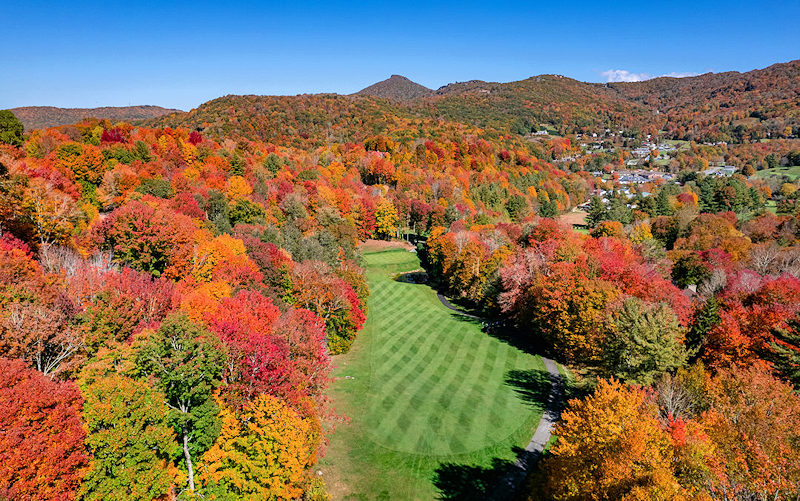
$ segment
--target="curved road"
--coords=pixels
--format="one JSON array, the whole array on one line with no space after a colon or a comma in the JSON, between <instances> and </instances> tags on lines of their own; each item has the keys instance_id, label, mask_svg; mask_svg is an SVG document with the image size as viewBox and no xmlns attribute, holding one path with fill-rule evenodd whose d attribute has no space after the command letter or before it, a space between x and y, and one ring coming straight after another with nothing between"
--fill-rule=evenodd
<instances>
[{"instance_id":1,"label":"curved road","mask_svg":"<svg viewBox=\"0 0 800 501\"><path fill-rule=\"evenodd\" d=\"M524 450L520 452L514 467L509 473L502 485L498 486L498 491L494 493L493 499L500 500L512 499L514 494L518 490L525 479L530 469L540 458L551 436L552 428L559 417L564 393L564 381L555 362L548 358L541 356L550 377L551 387L546 407L538 425L530 441ZM483 320L483 318L463 311L451 304L443 294L436 292L440 302L447 308L466 317Z\"/></svg>"}]
</instances>

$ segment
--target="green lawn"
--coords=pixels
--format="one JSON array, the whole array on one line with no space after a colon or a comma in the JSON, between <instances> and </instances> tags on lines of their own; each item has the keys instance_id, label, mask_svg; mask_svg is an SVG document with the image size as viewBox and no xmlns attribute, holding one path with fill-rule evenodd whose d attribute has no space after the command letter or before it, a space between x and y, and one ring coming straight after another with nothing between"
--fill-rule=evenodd
<instances>
[{"instance_id":1,"label":"green lawn","mask_svg":"<svg viewBox=\"0 0 800 501\"><path fill-rule=\"evenodd\" d=\"M776 177L787 176L791 180L795 180L800 178L800 166L784 166L771 169L766 169L756 172L755 176L762 179L775 176Z\"/></svg>"},{"instance_id":2,"label":"green lawn","mask_svg":"<svg viewBox=\"0 0 800 501\"><path fill-rule=\"evenodd\" d=\"M365 261L371 293L367 323L348 354L335 357L334 381L329 393L334 410L350 419L336 427L319 468L334 499L432 499L456 495L459 488L468 492L479 487L471 485L499 475L504 465L515 458L514 447L525 447L538 423L550 384L542 360L481 331L480 324L446 309L429 286L392 280L395 274L420 268L416 254L401 249L367 254Z\"/></svg>"},{"instance_id":3,"label":"green lawn","mask_svg":"<svg viewBox=\"0 0 800 501\"><path fill-rule=\"evenodd\" d=\"M767 211L772 213L773 214L777 214L777 205L776 201L772 200L767 200L765 206Z\"/></svg>"}]
</instances>

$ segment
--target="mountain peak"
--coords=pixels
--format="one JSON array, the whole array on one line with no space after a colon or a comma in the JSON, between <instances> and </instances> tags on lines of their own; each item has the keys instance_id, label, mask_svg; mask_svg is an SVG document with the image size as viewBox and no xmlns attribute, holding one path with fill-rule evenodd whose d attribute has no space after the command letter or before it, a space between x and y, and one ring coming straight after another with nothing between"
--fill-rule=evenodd
<instances>
[{"instance_id":1,"label":"mountain peak","mask_svg":"<svg viewBox=\"0 0 800 501\"><path fill-rule=\"evenodd\" d=\"M416 83L401 75L393 74L388 79L378 82L359 91L355 95L365 95L401 101L408 101L432 95L433 91L428 88Z\"/></svg>"}]
</instances>

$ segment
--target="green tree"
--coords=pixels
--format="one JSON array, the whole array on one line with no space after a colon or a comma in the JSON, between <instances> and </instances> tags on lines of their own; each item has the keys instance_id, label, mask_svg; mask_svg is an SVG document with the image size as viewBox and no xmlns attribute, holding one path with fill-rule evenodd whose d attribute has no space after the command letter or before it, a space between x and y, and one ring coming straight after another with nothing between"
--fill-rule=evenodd
<instances>
[{"instance_id":1,"label":"green tree","mask_svg":"<svg viewBox=\"0 0 800 501\"><path fill-rule=\"evenodd\" d=\"M773 333L775 340L770 343L770 351L768 358L772 361L777 372L792 384L796 391L800 391L800 318L794 317L786 327L774 330Z\"/></svg>"},{"instance_id":2,"label":"green tree","mask_svg":"<svg viewBox=\"0 0 800 501\"><path fill-rule=\"evenodd\" d=\"M607 338L607 343L604 353L605 365L609 373L626 381L646 385L652 383L658 375L682 366L686 361L686 353L682 343L683 339L683 331L674 312L665 304L649 305L634 297L625 300L613 314L613 327Z\"/></svg>"},{"instance_id":3,"label":"green tree","mask_svg":"<svg viewBox=\"0 0 800 501\"><path fill-rule=\"evenodd\" d=\"M696 315L694 320L689 329L687 336L686 344L688 353L693 357L701 350L705 342L705 338L708 332L720 322L720 317L719 312L720 306L718 300L712 296L706 302Z\"/></svg>"},{"instance_id":4,"label":"green tree","mask_svg":"<svg viewBox=\"0 0 800 501\"><path fill-rule=\"evenodd\" d=\"M558 207L556 202L552 200L549 200L542 202L539 208L539 216L547 218L555 218L558 214Z\"/></svg>"},{"instance_id":5,"label":"green tree","mask_svg":"<svg viewBox=\"0 0 800 501\"><path fill-rule=\"evenodd\" d=\"M510 217L513 221L518 222L528 214L529 208L526 198L518 194L514 194L506 201L506 208Z\"/></svg>"},{"instance_id":6,"label":"green tree","mask_svg":"<svg viewBox=\"0 0 800 501\"><path fill-rule=\"evenodd\" d=\"M15 115L10 110L0 110L0 143L9 144L13 146L21 146L23 143L23 136L24 128Z\"/></svg>"},{"instance_id":7,"label":"green tree","mask_svg":"<svg viewBox=\"0 0 800 501\"><path fill-rule=\"evenodd\" d=\"M266 213L262 206L255 203L249 200L243 198L236 201L230 208L229 215L231 223L234 225L238 223L252 224L260 222L263 223L266 216Z\"/></svg>"},{"instance_id":8,"label":"green tree","mask_svg":"<svg viewBox=\"0 0 800 501\"><path fill-rule=\"evenodd\" d=\"M698 285L708 279L711 275L711 267L704 262L700 257L698 253L693 252L678 258L674 262L671 274L673 280L677 286L683 289L691 285Z\"/></svg>"},{"instance_id":9,"label":"green tree","mask_svg":"<svg viewBox=\"0 0 800 501\"><path fill-rule=\"evenodd\" d=\"M605 205L599 196L593 196L590 201L588 213L586 217L586 222L589 227L592 228L596 227L600 222L607 220L607 211Z\"/></svg>"},{"instance_id":10,"label":"green tree","mask_svg":"<svg viewBox=\"0 0 800 501\"><path fill-rule=\"evenodd\" d=\"M769 153L771 154L766 155L764 159L768 169L774 169L778 167L779 166L779 162L777 156L773 153Z\"/></svg>"},{"instance_id":11,"label":"green tree","mask_svg":"<svg viewBox=\"0 0 800 501\"><path fill-rule=\"evenodd\" d=\"M633 220L633 214L631 209L627 205L625 200L619 197L615 197L610 200L607 216L607 219L613 221L617 221L623 224L630 224Z\"/></svg>"},{"instance_id":12,"label":"green tree","mask_svg":"<svg viewBox=\"0 0 800 501\"><path fill-rule=\"evenodd\" d=\"M165 412L164 395L143 381L138 381L124 375L112 374L82 380L81 390L85 400L83 416L87 433L86 444L92 454L91 467L82 484L81 491L82 499L93 500L115 499L126 500L154 499L164 497L170 493L178 472L173 463L179 452L172 427Z\"/></svg>"},{"instance_id":13,"label":"green tree","mask_svg":"<svg viewBox=\"0 0 800 501\"><path fill-rule=\"evenodd\" d=\"M213 391L220 385L226 357L220 342L209 332L195 324L184 314L172 314L139 348L137 356L137 366L141 375L154 378L158 388L164 392L174 426L180 441L188 474L188 485L190 490L195 490L193 457L206 451L213 443L219 433L218 408L212 397Z\"/></svg>"},{"instance_id":14,"label":"green tree","mask_svg":"<svg viewBox=\"0 0 800 501\"><path fill-rule=\"evenodd\" d=\"M665 216L672 215L674 211L671 204L670 205L669 195L665 189L661 189L656 197L655 201L656 205L656 215Z\"/></svg>"}]
</instances>

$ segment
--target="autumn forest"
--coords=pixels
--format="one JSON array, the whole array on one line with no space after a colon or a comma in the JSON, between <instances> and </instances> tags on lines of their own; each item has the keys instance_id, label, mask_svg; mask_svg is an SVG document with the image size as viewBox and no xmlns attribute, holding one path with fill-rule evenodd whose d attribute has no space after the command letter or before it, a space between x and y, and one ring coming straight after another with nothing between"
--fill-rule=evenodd
<instances>
[{"instance_id":1,"label":"autumn forest","mask_svg":"<svg viewBox=\"0 0 800 501\"><path fill-rule=\"evenodd\" d=\"M755 70L599 84L547 74L505 84L472 80L432 90L397 75L354 94L226 95L187 112L155 107L69 109L29 107L0 111L0 500L254 499L788 500L800 497L800 60Z\"/></svg>"}]
</instances>

